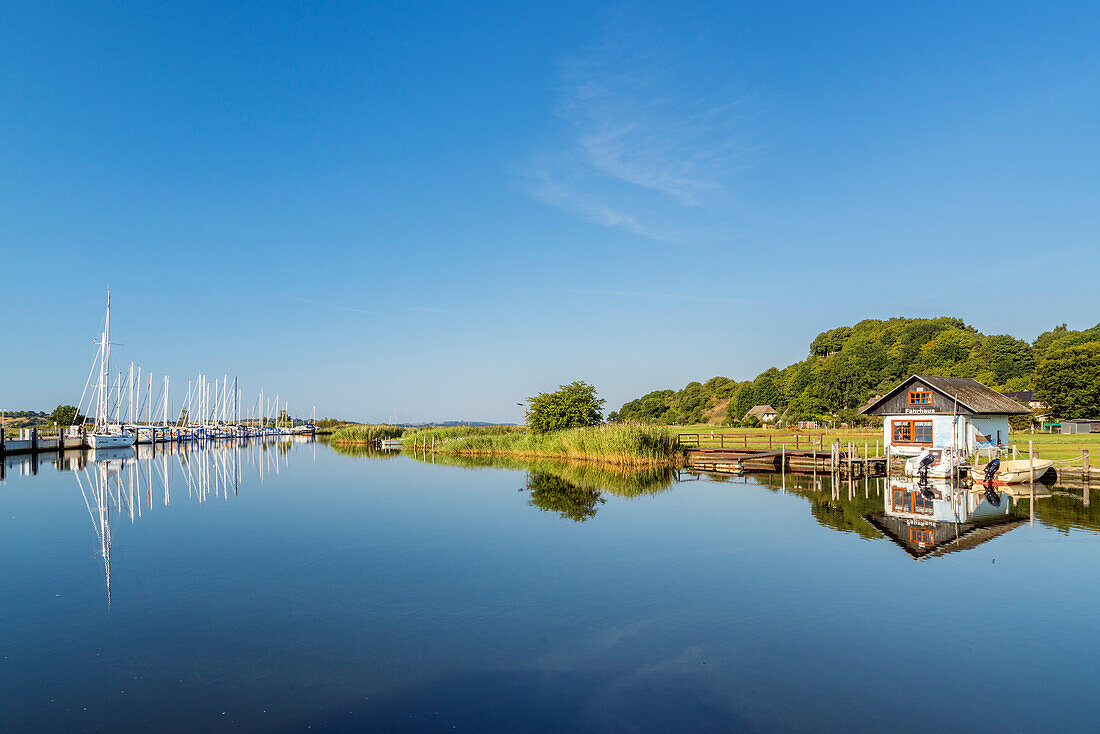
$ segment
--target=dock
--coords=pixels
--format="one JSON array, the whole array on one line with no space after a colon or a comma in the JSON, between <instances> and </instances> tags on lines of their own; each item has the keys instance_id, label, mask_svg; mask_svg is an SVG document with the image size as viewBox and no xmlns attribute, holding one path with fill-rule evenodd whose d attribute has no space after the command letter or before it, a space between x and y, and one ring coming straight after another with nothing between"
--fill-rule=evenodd
<instances>
[{"instance_id":1,"label":"dock","mask_svg":"<svg viewBox=\"0 0 1100 734\"><path fill-rule=\"evenodd\" d=\"M696 434L678 434L678 441L685 449L688 467L703 471L722 473L738 473L747 471L778 472L784 471L831 474L854 478L886 476L889 471L889 457L879 455L877 442L874 456L870 452L870 443L865 444L862 457L854 444L843 445L838 442L824 446L816 436L764 434L760 435Z\"/></svg>"}]
</instances>

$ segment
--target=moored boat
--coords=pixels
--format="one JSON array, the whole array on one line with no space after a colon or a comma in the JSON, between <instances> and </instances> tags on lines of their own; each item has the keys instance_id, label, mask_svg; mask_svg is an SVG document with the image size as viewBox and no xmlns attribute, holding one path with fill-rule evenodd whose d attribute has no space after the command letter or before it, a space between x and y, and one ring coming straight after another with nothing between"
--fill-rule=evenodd
<instances>
[{"instance_id":1,"label":"moored boat","mask_svg":"<svg viewBox=\"0 0 1100 734\"><path fill-rule=\"evenodd\" d=\"M1024 459L1018 460L1001 461L999 467L993 477L992 483L996 485L1002 485L1031 482L1033 476L1037 482L1053 465L1053 460L1036 459L1032 460ZM978 483L985 483L985 465L975 466L971 469L971 478Z\"/></svg>"}]
</instances>

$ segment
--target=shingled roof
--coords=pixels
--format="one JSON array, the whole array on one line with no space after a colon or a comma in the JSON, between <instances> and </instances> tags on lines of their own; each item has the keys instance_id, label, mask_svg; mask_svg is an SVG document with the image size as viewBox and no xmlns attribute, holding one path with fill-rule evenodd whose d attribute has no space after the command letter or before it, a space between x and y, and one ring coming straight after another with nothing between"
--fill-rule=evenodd
<instances>
[{"instance_id":1,"label":"shingled roof","mask_svg":"<svg viewBox=\"0 0 1100 734\"><path fill-rule=\"evenodd\" d=\"M882 396L869 402L860 409L861 413L868 414L904 389L913 381L922 382L947 397L958 401L960 406L976 414L1016 415L1027 414L1031 412L1028 408L971 378L935 376L929 375L913 375Z\"/></svg>"}]
</instances>

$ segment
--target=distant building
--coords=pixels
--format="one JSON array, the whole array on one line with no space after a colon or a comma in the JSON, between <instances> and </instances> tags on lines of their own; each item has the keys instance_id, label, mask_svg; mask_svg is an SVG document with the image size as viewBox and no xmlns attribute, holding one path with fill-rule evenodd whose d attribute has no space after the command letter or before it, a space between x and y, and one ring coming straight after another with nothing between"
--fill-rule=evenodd
<instances>
[{"instance_id":1,"label":"distant building","mask_svg":"<svg viewBox=\"0 0 1100 734\"><path fill-rule=\"evenodd\" d=\"M778 416L778 412L770 405L757 405L752 408L746 413L745 418L754 417L762 423L766 423L774 421Z\"/></svg>"},{"instance_id":2,"label":"distant building","mask_svg":"<svg viewBox=\"0 0 1100 734\"><path fill-rule=\"evenodd\" d=\"M1076 419L1071 420L1062 420L1060 426L1061 433L1066 434L1091 433L1100 433L1100 420Z\"/></svg>"},{"instance_id":3,"label":"distant building","mask_svg":"<svg viewBox=\"0 0 1100 734\"><path fill-rule=\"evenodd\" d=\"M1028 390L1024 391L1000 393L1003 395L1018 402L1028 406L1033 411L1045 410L1047 406L1037 399L1032 391Z\"/></svg>"},{"instance_id":4,"label":"distant building","mask_svg":"<svg viewBox=\"0 0 1100 734\"><path fill-rule=\"evenodd\" d=\"M1031 414L1029 410L1014 400L1006 397L971 378L913 375L881 397L869 402L859 412L884 417L884 443L895 454L915 456L924 448L956 448L969 454L979 448L1005 445L1008 439L1010 416Z\"/></svg>"}]
</instances>

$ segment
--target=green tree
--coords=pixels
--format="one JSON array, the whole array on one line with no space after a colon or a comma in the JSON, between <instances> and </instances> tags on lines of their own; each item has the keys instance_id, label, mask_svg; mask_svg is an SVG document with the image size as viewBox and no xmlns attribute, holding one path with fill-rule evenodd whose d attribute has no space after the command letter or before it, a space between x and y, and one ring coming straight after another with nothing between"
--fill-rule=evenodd
<instances>
[{"instance_id":1,"label":"green tree","mask_svg":"<svg viewBox=\"0 0 1100 734\"><path fill-rule=\"evenodd\" d=\"M755 399L753 383L744 383L737 388L732 397L727 411L730 418L734 420L742 420L749 409L751 409L756 404Z\"/></svg>"},{"instance_id":2,"label":"green tree","mask_svg":"<svg viewBox=\"0 0 1100 734\"><path fill-rule=\"evenodd\" d=\"M578 381L565 385L561 385L558 390L550 393L541 393L529 399L530 405L527 414L527 422L533 433L543 433L582 426L596 425L602 421L602 408L605 401L597 397L596 387L582 381Z\"/></svg>"},{"instance_id":3,"label":"green tree","mask_svg":"<svg viewBox=\"0 0 1100 734\"><path fill-rule=\"evenodd\" d=\"M1035 395L1049 406L1056 416L1067 419L1096 417L1100 412L1100 342L1091 342L1080 345L1049 351L1037 367L1035 378Z\"/></svg>"},{"instance_id":4,"label":"green tree","mask_svg":"<svg viewBox=\"0 0 1100 734\"><path fill-rule=\"evenodd\" d=\"M85 416L78 414L78 410L75 406L69 405L58 405L48 417L49 423L61 426L80 425L85 421Z\"/></svg>"}]
</instances>

